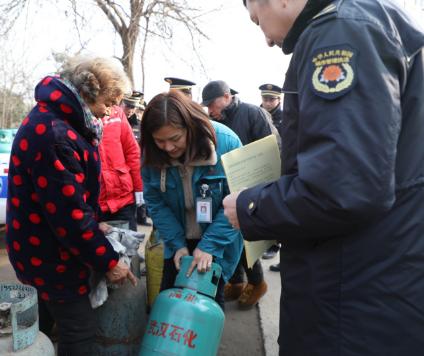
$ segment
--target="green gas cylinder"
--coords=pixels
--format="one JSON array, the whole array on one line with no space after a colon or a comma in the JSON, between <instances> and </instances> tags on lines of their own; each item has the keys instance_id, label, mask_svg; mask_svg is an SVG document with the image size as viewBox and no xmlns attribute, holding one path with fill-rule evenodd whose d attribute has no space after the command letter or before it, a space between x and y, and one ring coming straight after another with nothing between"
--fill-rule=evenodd
<instances>
[{"instance_id":1,"label":"green gas cylinder","mask_svg":"<svg viewBox=\"0 0 424 356\"><path fill-rule=\"evenodd\" d=\"M176 279L174 288L163 291L157 296L153 306L141 346L140 356L166 355L171 356L213 356L217 354L223 330L225 317L221 308L214 299L221 274L221 267L214 262L209 272L199 273L195 269L190 277L185 276L193 259L190 255L182 258L181 267Z\"/></svg>"},{"instance_id":2,"label":"green gas cylinder","mask_svg":"<svg viewBox=\"0 0 424 356\"><path fill-rule=\"evenodd\" d=\"M39 331L37 292L35 288L26 285L9 283L0 283L0 356L55 356L55 351L53 345L48 337Z\"/></svg>"}]
</instances>

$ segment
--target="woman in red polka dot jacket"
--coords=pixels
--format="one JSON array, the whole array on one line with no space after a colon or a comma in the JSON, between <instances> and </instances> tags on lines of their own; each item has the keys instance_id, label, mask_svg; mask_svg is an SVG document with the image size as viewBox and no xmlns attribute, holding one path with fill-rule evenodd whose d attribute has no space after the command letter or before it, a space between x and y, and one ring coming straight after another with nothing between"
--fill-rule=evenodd
<instances>
[{"instance_id":1,"label":"woman in red polka dot jacket","mask_svg":"<svg viewBox=\"0 0 424 356\"><path fill-rule=\"evenodd\" d=\"M37 289L39 298L40 330L49 335L54 322L56 322L59 335L58 355L92 355L91 347L95 334L95 318L88 299L89 288L88 279L91 270L104 272L111 283L121 282L128 278L135 284L135 279L124 263L119 262L119 257L107 240L97 221L100 164L97 146L102 136L102 127L98 119L104 116L112 105L119 103L125 93L130 90L129 80L120 66L108 59L76 57L70 60L64 67L59 76L47 76L35 88L36 105L22 123L18 131L12 147L9 177L6 241L10 260L20 281L32 285Z\"/></svg>"}]
</instances>

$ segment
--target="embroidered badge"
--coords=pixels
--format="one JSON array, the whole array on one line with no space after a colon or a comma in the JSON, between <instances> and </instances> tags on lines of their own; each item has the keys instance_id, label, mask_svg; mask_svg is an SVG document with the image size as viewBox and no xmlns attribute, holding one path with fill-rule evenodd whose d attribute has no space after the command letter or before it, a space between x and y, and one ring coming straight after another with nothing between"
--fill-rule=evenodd
<instances>
[{"instance_id":1,"label":"embroidered badge","mask_svg":"<svg viewBox=\"0 0 424 356\"><path fill-rule=\"evenodd\" d=\"M356 51L346 44L328 48L323 48L316 51L312 58L312 81L311 79L312 89L317 95L326 99L335 99L349 92L354 86L356 82L356 59L357 55Z\"/></svg>"}]
</instances>

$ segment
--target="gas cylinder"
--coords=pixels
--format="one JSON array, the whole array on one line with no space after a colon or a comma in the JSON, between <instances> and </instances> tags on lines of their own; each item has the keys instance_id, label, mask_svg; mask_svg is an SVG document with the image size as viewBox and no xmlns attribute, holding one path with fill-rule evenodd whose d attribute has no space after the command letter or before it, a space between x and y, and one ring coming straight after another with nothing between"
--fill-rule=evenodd
<instances>
[{"instance_id":1,"label":"gas cylinder","mask_svg":"<svg viewBox=\"0 0 424 356\"><path fill-rule=\"evenodd\" d=\"M193 259L190 255L182 258L181 267L176 279L174 288L162 291L155 300L144 336L139 355L144 356L162 355L173 356L213 356L217 354L223 330L225 317L221 308L214 300L222 270L219 265L213 263L210 271L201 274L195 269L190 277L185 276Z\"/></svg>"},{"instance_id":2,"label":"gas cylinder","mask_svg":"<svg viewBox=\"0 0 424 356\"><path fill-rule=\"evenodd\" d=\"M30 286L18 284L0 284L0 355L5 356L54 356L55 353L53 345L48 337L39 331L38 316L38 306L37 293L36 289Z\"/></svg>"},{"instance_id":3,"label":"gas cylinder","mask_svg":"<svg viewBox=\"0 0 424 356\"><path fill-rule=\"evenodd\" d=\"M138 354L140 342L142 340L146 325L147 317L146 308L145 284L142 280L138 280L138 284L134 287L129 281L125 281L121 288L108 290L108 298L103 305L95 309L95 313L97 322L96 339L93 349L93 355L112 356L133 356Z\"/></svg>"},{"instance_id":4,"label":"gas cylinder","mask_svg":"<svg viewBox=\"0 0 424 356\"><path fill-rule=\"evenodd\" d=\"M147 319L146 304L145 284L143 280L138 280L137 286L133 286L129 281L125 281L122 286L116 289L108 288L108 298L103 305L95 309L96 321L97 321L96 340L93 349L93 355L112 356L133 356L138 354L140 342L144 334ZM106 223L112 226L124 229L128 229L128 221L115 220L117 221L106 221ZM138 261L138 270L140 265Z\"/></svg>"}]
</instances>

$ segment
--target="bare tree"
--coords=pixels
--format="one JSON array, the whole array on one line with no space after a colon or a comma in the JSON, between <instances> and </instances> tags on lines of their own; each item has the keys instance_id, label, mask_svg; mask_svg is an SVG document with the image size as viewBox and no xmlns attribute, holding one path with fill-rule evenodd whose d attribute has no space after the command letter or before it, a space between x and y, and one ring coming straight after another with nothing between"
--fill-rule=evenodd
<instances>
[{"instance_id":1,"label":"bare tree","mask_svg":"<svg viewBox=\"0 0 424 356\"><path fill-rule=\"evenodd\" d=\"M151 37L157 37L167 40L171 40L173 36L173 26L176 24L182 24L189 33L193 43L198 36L208 39L208 37L201 29L197 21L200 16L204 15L199 8L196 8L189 5L187 0L130 0L130 5L128 10L122 5L115 1L105 0L96 0L97 4L107 17L121 38L123 49L123 55L121 59L126 72L134 83L133 74L134 57L137 43L141 41L141 52L140 59L142 74L142 88L144 91L146 45ZM139 39L140 31L143 33L142 39Z\"/></svg>"},{"instance_id":2,"label":"bare tree","mask_svg":"<svg viewBox=\"0 0 424 356\"><path fill-rule=\"evenodd\" d=\"M24 68L29 68L22 63L25 63L25 59L16 60L10 55L10 51L5 50L0 59L0 128L18 127L20 121L23 119L29 108L27 97L29 90L28 86L30 82Z\"/></svg>"},{"instance_id":3,"label":"bare tree","mask_svg":"<svg viewBox=\"0 0 424 356\"><path fill-rule=\"evenodd\" d=\"M83 35L88 36L87 31L83 31L84 27L90 23L89 17L96 10L101 10L119 37L122 45L122 55L120 59L129 78L134 84L134 59L136 54L140 56L140 63L142 78L142 90L144 90L145 80L145 72L147 44L158 38L168 43L172 42L174 28L185 28L192 43L192 49L200 63L200 67L204 69L201 57L197 51L196 41L209 38L200 28L201 17L207 14L207 12L191 5L194 1L183 0L93 0L89 2L74 0L55 0L57 10L72 16L73 23L76 30L76 36L80 47L79 51L87 48L88 40ZM47 4L40 0L1 0L0 7L0 36L8 33L15 22L31 4L37 4L40 8Z\"/></svg>"}]
</instances>

